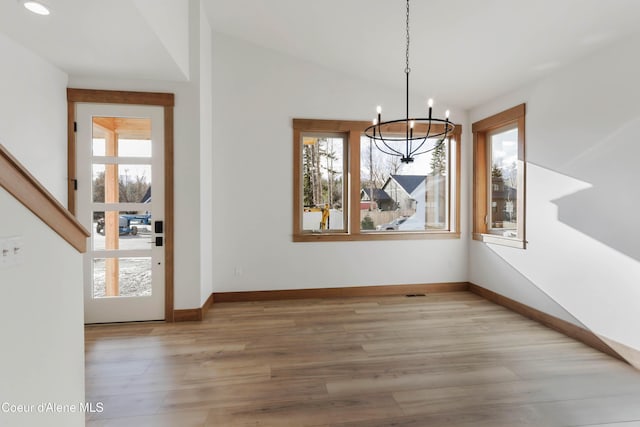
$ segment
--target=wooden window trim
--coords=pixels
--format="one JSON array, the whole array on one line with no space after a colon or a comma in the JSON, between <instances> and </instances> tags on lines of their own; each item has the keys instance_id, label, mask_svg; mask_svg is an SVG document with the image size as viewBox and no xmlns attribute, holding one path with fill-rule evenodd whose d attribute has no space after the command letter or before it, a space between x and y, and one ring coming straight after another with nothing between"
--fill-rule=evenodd
<instances>
[{"instance_id":1,"label":"wooden window trim","mask_svg":"<svg viewBox=\"0 0 640 427\"><path fill-rule=\"evenodd\" d=\"M127 104L161 106L164 110L164 151L165 173L165 227L164 231L165 243L165 321L174 322L174 94L168 93L135 92L123 91L95 90L68 88L67 93L68 115L68 210L76 216L76 193L74 184L76 179L76 133L74 129L76 103Z\"/></svg>"},{"instance_id":2,"label":"wooden window trim","mask_svg":"<svg viewBox=\"0 0 640 427\"><path fill-rule=\"evenodd\" d=\"M473 182L473 239L487 243L497 244L522 249L526 249L525 228L526 191L525 124L526 104L523 103L504 111L476 122L472 124L473 142L473 163L474 167ZM518 195L517 208L518 214L517 237L513 238L490 234L486 220L488 213L489 198L488 190L489 186L488 151L488 135L493 131L510 125L516 125L518 130Z\"/></svg>"},{"instance_id":3,"label":"wooden window trim","mask_svg":"<svg viewBox=\"0 0 640 427\"><path fill-rule=\"evenodd\" d=\"M360 174L350 171L360 171L360 138L365 129L371 124L367 121L323 120L318 119L293 119L293 242L364 241L401 240L454 239L460 239L460 190L461 138L462 126L456 125L453 134L453 138L456 142L453 162L449 166L455 168L455 173L452 177L454 182L450 179L449 215L450 231L436 231L398 232L390 233L369 231L365 233L360 232L360 224L359 215L355 213L354 206L359 206L360 194ZM348 170L344 174L349 197L345 197L345 202L347 215L345 221L348 225L346 232L335 232L311 233L303 231L301 222L302 214L302 188L300 179L302 154L300 140L302 134L307 132L332 133L341 133L345 135L348 157Z\"/></svg>"}]
</instances>

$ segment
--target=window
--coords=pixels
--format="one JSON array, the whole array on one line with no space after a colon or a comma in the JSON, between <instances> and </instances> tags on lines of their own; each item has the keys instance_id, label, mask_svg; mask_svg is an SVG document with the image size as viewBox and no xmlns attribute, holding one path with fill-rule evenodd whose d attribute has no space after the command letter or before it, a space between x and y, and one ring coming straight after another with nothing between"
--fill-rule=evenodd
<instances>
[{"instance_id":1,"label":"window","mask_svg":"<svg viewBox=\"0 0 640 427\"><path fill-rule=\"evenodd\" d=\"M525 248L525 229L524 218L525 196L525 140L524 136L525 120L525 103L472 124L474 140L474 210L473 239L520 248Z\"/></svg>"},{"instance_id":2,"label":"window","mask_svg":"<svg viewBox=\"0 0 640 427\"><path fill-rule=\"evenodd\" d=\"M435 147L433 151L417 156L412 164L402 164L399 158L383 153L369 138L362 136L360 140L360 210L361 232L384 231L388 232L415 231L449 231L448 213L450 142L445 140L439 146L435 140L429 142Z\"/></svg>"},{"instance_id":3,"label":"window","mask_svg":"<svg viewBox=\"0 0 640 427\"><path fill-rule=\"evenodd\" d=\"M518 163L518 129L516 124L499 130L488 133L487 155L490 167L492 188L488 197L493 208L490 212L487 223L488 233L510 237L517 237L517 211Z\"/></svg>"},{"instance_id":4,"label":"window","mask_svg":"<svg viewBox=\"0 0 640 427\"><path fill-rule=\"evenodd\" d=\"M399 158L382 153L363 133L369 122L294 119L294 214L293 241L377 240L441 238L459 238L459 144L461 129L457 125L453 137L438 144L434 150L419 156L409 165L400 163Z\"/></svg>"},{"instance_id":5,"label":"window","mask_svg":"<svg viewBox=\"0 0 640 427\"><path fill-rule=\"evenodd\" d=\"M346 136L338 134L319 134L307 133L302 136L302 161L303 213L302 230L316 232L328 231L333 232L340 232L345 230L345 219L344 198L346 183L343 173L346 169L345 164L347 157L345 152L346 144Z\"/></svg>"}]
</instances>

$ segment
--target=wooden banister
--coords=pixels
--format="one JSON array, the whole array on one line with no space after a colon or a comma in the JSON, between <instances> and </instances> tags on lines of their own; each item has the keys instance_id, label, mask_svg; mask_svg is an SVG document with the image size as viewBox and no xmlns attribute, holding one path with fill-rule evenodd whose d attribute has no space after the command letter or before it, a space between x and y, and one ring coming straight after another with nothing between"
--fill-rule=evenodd
<instances>
[{"instance_id":1,"label":"wooden banister","mask_svg":"<svg viewBox=\"0 0 640 427\"><path fill-rule=\"evenodd\" d=\"M91 235L66 208L50 193L40 183L17 159L10 154L7 148L0 144L0 185L32 212L53 230L82 254L86 251L87 238Z\"/></svg>"}]
</instances>

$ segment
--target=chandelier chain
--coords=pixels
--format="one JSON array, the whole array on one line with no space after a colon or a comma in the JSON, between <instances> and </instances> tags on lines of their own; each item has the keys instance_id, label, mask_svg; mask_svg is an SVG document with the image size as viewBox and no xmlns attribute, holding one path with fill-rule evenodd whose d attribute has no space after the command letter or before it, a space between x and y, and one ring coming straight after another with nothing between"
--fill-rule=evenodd
<instances>
[{"instance_id":1,"label":"chandelier chain","mask_svg":"<svg viewBox=\"0 0 640 427\"><path fill-rule=\"evenodd\" d=\"M410 37L409 16L409 0L407 0L406 5L406 64L405 73L410 73L409 60L409 55Z\"/></svg>"}]
</instances>

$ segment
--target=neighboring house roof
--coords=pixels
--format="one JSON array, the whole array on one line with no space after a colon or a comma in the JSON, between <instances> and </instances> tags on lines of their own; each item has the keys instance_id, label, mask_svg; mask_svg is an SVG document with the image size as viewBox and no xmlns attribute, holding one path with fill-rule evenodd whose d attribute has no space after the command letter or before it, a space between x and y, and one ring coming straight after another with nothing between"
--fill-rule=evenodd
<instances>
[{"instance_id":1,"label":"neighboring house roof","mask_svg":"<svg viewBox=\"0 0 640 427\"><path fill-rule=\"evenodd\" d=\"M380 189L373 189L373 200L377 201L392 200L392 199L384 190ZM361 192L361 200L371 200L371 190L370 188L366 188L361 191L367 196L366 199L363 196Z\"/></svg>"},{"instance_id":2,"label":"neighboring house roof","mask_svg":"<svg viewBox=\"0 0 640 427\"><path fill-rule=\"evenodd\" d=\"M425 182L426 176L424 175L391 175L389 179L393 179L410 195L421 183ZM389 182L388 180L385 184L385 188Z\"/></svg>"}]
</instances>

